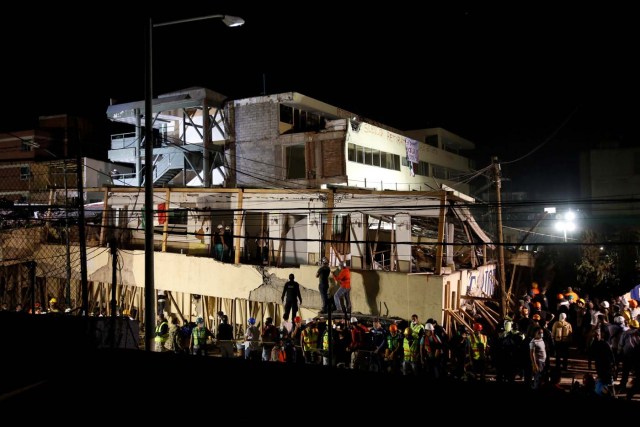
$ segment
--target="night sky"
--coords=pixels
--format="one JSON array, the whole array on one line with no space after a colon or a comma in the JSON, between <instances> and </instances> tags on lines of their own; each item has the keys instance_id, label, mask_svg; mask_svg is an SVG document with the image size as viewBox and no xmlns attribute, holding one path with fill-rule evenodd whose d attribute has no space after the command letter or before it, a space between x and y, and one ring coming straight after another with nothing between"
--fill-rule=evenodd
<instances>
[{"instance_id":1,"label":"night sky","mask_svg":"<svg viewBox=\"0 0 640 427\"><path fill-rule=\"evenodd\" d=\"M521 157L548 139L544 146L519 162L504 165L505 190L529 190L533 198L565 198L577 195L577 151L605 141L617 141L624 146L638 145L638 41L636 14L629 9L544 6L533 2L504 6L465 5L459 2L443 7L411 2L414 6L374 8L366 1L347 6L336 3L265 2L258 6L243 1L223 2L172 12L151 11L156 22L220 13L242 16L246 26L230 29L215 20L154 29L154 85L156 94L190 86L204 86L236 99L266 93L296 91L400 129L442 126L476 143L477 168L487 165L494 154L506 162ZM35 11L32 5L17 6L16 12L5 13L0 33L3 56L1 131L12 131L31 128L38 115L69 112L103 117L111 97L120 102L144 99L144 14L129 12L123 2L105 5L93 4L71 10L57 4Z\"/></svg>"}]
</instances>

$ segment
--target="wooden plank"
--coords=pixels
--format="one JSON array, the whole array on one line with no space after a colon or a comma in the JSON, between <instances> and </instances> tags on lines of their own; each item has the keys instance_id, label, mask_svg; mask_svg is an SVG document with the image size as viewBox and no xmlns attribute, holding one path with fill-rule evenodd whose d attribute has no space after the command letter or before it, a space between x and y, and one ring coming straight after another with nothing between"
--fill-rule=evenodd
<instances>
[{"instance_id":1,"label":"wooden plank","mask_svg":"<svg viewBox=\"0 0 640 427\"><path fill-rule=\"evenodd\" d=\"M446 218L446 192L443 192L441 196L440 203L440 209L438 227L438 233L436 249L436 258L435 275L442 275L442 268L444 252L444 241Z\"/></svg>"}]
</instances>

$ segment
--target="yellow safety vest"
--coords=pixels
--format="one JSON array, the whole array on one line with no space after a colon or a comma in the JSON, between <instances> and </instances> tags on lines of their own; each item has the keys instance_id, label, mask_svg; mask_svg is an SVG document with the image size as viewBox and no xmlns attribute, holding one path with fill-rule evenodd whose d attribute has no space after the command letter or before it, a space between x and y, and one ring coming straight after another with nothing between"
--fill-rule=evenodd
<instances>
[{"instance_id":1,"label":"yellow safety vest","mask_svg":"<svg viewBox=\"0 0 640 427\"><path fill-rule=\"evenodd\" d=\"M163 343L167 340L168 336L168 331L167 333L162 335L157 335L161 332L163 325L169 324L165 321L156 327L156 332L155 330L156 335L154 339L155 342Z\"/></svg>"}]
</instances>

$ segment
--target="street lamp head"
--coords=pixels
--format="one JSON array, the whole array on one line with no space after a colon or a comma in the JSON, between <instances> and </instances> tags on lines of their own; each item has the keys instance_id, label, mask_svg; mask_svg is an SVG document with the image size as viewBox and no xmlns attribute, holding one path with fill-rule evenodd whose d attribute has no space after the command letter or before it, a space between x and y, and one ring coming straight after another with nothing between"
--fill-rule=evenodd
<instances>
[{"instance_id":1,"label":"street lamp head","mask_svg":"<svg viewBox=\"0 0 640 427\"><path fill-rule=\"evenodd\" d=\"M236 27L244 25L245 21L242 18L230 15L225 15L222 19L225 24L226 25L230 27Z\"/></svg>"}]
</instances>

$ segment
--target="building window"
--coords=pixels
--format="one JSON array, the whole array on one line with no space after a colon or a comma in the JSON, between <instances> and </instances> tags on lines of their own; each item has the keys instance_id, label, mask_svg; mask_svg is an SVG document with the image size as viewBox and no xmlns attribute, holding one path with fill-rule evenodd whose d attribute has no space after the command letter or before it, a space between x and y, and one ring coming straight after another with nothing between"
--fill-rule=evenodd
<instances>
[{"instance_id":1,"label":"building window","mask_svg":"<svg viewBox=\"0 0 640 427\"><path fill-rule=\"evenodd\" d=\"M29 180L30 175L30 167L28 166L24 166L20 167L20 180L26 181L24 180Z\"/></svg>"},{"instance_id":2,"label":"building window","mask_svg":"<svg viewBox=\"0 0 640 427\"><path fill-rule=\"evenodd\" d=\"M430 135L425 137L425 143L428 145L438 148L438 135Z\"/></svg>"},{"instance_id":3,"label":"building window","mask_svg":"<svg viewBox=\"0 0 640 427\"><path fill-rule=\"evenodd\" d=\"M287 165L286 170L287 174L286 179L302 179L306 178L305 145L298 145L296 146L290 146L286 147L286 163Z\"/></svg>"},{"instance_id":4,"label":"building window","mask_svg":"<svg viewBox=\"0 0 640 427\"><path fill-rule=\"evenodd\" d=\"M190 212L186 209L173 209L169 211L169 223L172 224L176 224L187 225L188 223L188 212Z\"/></svg>"},{"instance_id":5,"label":"building window","mask_svg":"<svg viewBox=\"0 0 640 427\"><path fill-rule=\"evenodd\" d=\"M375 166L379 167L380 165L380 150L374 149L372 149L372 165Z\"/></svg>"},{"instance_id":6,"label":"building window","mask_svg":"<svg viewBox=\"0 0 640 427\"><path fill-rule=\"evenodd\" d=\"M448 179L447 173L447 169L445 167L437 166L433 165L433 177L439 179Z\"/></svg>"},{"instance_id":7,"label":"building window","mask_svg":"<svg viewBox=\"0 0 640 427\"><path fill-rule=\"evenodd\" d=\"M280 104L280 122L286 123L291 125L295 124L293 122L293 111L292 107L282 104Z\"/></svg>"},{"instance_id":8,"label":"building window","mask_svg":"<svg viewBox=\"0 0 640 427\"><path fill-rule=\"evenodd\" d=\"M348 146L348 160L354 162L356 161L356 148L355 144L351 143L349 143Z\"/></svg>"}]
</instances>

